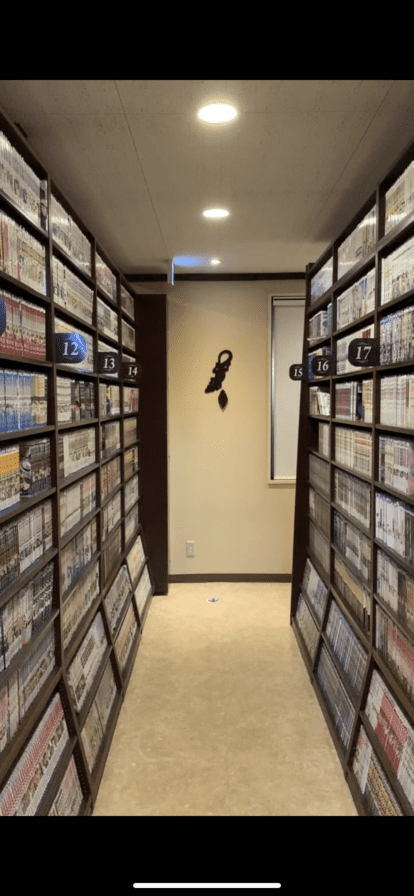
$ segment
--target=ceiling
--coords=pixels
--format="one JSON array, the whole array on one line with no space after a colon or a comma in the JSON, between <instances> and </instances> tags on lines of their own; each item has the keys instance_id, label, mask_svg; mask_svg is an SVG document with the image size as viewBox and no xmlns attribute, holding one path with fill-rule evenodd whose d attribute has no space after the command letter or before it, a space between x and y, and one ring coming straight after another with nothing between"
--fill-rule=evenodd
<instances>
[{"instance_id":1,"label":"ceiling","mask_svg":"<svg viewBox=\"0 0 414 896\"><path fill-rule=\"evenodd\" d=\"M175 273L247 273L300 272L332 242L414 136L414 80L4 80L0 82L0 107L26 131L31 147L104 251L124 274L166 274L169 260L179 256L196 257L193 266L175 264ZM226 125L203 125L195 115L200 106L213 100L234 102L240 113L235 121ZM226 220L206 220L201 213L206 207L225 206L231 212ZM211 257L221 258L221 266L211 267Z\"/></svg>"}]
</instances>

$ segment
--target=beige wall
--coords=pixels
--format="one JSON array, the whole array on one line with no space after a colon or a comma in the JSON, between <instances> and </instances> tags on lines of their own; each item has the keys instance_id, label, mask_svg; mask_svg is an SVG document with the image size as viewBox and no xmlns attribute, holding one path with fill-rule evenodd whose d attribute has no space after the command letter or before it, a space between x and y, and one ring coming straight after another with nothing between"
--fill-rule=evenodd
<instances>
[{"instance_id":1,"label":"beige wall","mask_svg":"<svg viewBox=\"0 0 414 896\"><path fill-rule=\"evenodd\" d=\"M169 375L168 394L170 575L253 573L291 574L295 489L269 486L270 333L270 295L301 295L305 289L302 281L177 282L168 297L168 327ZM224 348L233 351L233 359L223 384L230 400L224 412L218 406L218 392L204 394L219 354ZM194 540L195 558L185 558L185 540Z\"/></svg>"}]
</instances>

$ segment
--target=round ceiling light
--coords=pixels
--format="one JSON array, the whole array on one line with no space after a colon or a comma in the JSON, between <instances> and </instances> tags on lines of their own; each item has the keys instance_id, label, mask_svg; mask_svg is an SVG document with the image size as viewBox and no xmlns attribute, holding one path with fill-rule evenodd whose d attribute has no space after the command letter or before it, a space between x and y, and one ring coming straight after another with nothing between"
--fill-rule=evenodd
<instances>
[{"instance_id":1,"label":"round ceiling light","mask_svg":"<svg viewBox=\"0 0 414 896\"><path fill-rule=\"evenodd\" d=\"M238 114L237 110L233 105L226 103L210 103L200 109L197 114L198 118L203 121L209 123L226 123L234 119Z\"/></svg>"},{"instance_id":2,"label":"round ceiling light","mask_svg":"<svg viewBox=\"0 0 414 896\"><path fill-rule=\"evenodd\" d=\"M215 265L217 265L221 263L219 259L215 258L213 259L211 259L210 264Z\"/></svg>"}]
</instances>

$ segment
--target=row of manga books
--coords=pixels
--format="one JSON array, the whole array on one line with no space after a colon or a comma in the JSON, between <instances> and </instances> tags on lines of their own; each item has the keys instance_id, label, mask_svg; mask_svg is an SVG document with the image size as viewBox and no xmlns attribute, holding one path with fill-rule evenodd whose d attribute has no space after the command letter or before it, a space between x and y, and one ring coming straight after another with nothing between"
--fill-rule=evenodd
<instances>
[{"instance_id":1,"label":"row of manga books","mask_svg":"<svg viewBox=\"0 0 414 896\"><path fill-rule=\"evenodd\" d=\"M54 772L65 747L69 742L69 734L59 693L52 699L26 746L23 753L7 781L0 794L0 816L34 816L38 814L43 799L47 793Z\"/></svg>"},{"instance_id":2,"label":"row of manga books","mask_svg":"<svg viewBox=\"0 0 414 896\"><path fill-rule=\"evenodd\" d=\"M335 553L334 557L333 576L334 585L338 595L342 598L352 611L354 616L365 631L369 631L370 627L370 608L371 602L369 590L350 570L340 557Z\"/></svg>"},{"instance_id":3,"label":"row of manga books","mask_svg":"<svg viewBox=\"0 0 414 896\"><path fill-rule=\"evenodd\" d=\"M333 541L338 550L364 580L370 582L371 566L371 544L369 539L358 529L334 509L334 530Z\"/></svg>"},{"instance_id":4,"label":"row of manga books","mask_svg":"<svg viewBox=\"0 0 414 896\"><path fill-rule=\"evenodd\" d=\"M18 578L52 547L52 505L49 499L41 504L21 514L10 522L3 524L0 528L0 592L16 582Z\"/></svg>"},{"instance_id":5,"label":"row of manga books","mask_svg":"<svg viewBox=\"0 0 414 896\"><path fill-rule=\"evenodd\" d=\"M45 247L28 232L5 213L0 210L0 269L9 275L35 290L43 295L47 293L46 274L46 262Z\"/></svg>"},{"instance_id":6,"label":"row of manga books","mask_svg":"<svg viewBox=\"0 0 414 896\"><path fill-rule=\"evenodd\" d=\"M353 429L349 427L335 426L335 460L339 463L365 475L371 476L372 464L372 434L361 429Z\"/></svg>"},{"instance_id":7,"label":"row of manga books","mask_svg":"<svg viewBox=\"0 0 414 896\"><path fill-rule=\"evenodd\" d=\"M119 491L114 497L110 498L102 509L101 516L101 540L105 541L110 533L121 519L121 493Z\"/></svg>"},{"instance_id":8,"label":"row of manga books","mask_svg":"<svg viewBox=\"0 0 414 896\"><path fill-rule=\"evenodd\" d=\"M326 628L326 637L329 644L342 669L347 683L358 695L361 691L368 655L366 650L356 636L353 630L334 600L332 600Z\"/></svg>"},{"instance_id":9,"label":"row of manga books","mask_svg":"<svg viewBox=\"0 0 414 896\"><path fill-rule=\"evenodd\" d=\"M403 295L408 291L414 288L414 263L413 259L414 237L410 238L387 256L382 259L381 304L384 304Z\"/></svg>"},{"instance_id":10,"label":"row of manga books","mask_svg":"<svg viewBox=\"0 0 414 896\"><path fill-rule=\"evenodd\" d=\"M120 387L111 384L103 383L99 383L99 398L100 416L102 417L119 415L121 411L120 406Z\"/></svg>"},{"instance_id":11,"label":"row of manga books","mask_svg":"<svg viewBox=\"0 0 414 896\"><path fill-rule=\"evenodd\" d=\"M50 617L52 608L53 586L53 563L49 563L29 582L0 609L0 671L8 668L12 660L30 641L44 625Z\"/></svg>"},{"instance_id":12,"label":"row of manga books","mask_svg":"<svg viewBox=\"0 0 414 896\"><path fill-rule=\"evenodd\" d=\"M129 655L138 629L137 619L135 614L132 601L129 605L114 645L117 658L122 671L124 672L127 664Z\"/></svg>"},{"instance_id":13,"label":"row of manga books","mask_svg":"<svg viewBox=\"0 0 414 896\"><path fill-rule=\"evenodd\" d=\"M101 502L121 483L121 459L119 455L110 461L101 468Z\"/></svg>"},{"instance_id":14,"label":"row of manga books","mask_svg":"<svg viewBox=\"0 0 414 896\"><path fill-rule=\"evenodd\" d=\"M125 480L138 470L139 466L138 453L138 445L136 445L124 452L124 478Z\"/></svg>"},{"instance_id":15,"label":"row of manga books","mask_svg":"<svg viewBox=\"0 0 414 896\"><path fill-rule=\"evenodd\" d=\"M302 582L302 589L306 595L312 606L315 616L321 625L325 609L328 595L328 590L325 584L318 574L314 566L309 558L307 557Z\"/></svg>"},{"instance_id":16,"label":"row of manga books","mask_svg":"<svg viewBox=\"0 0 414 896\"><path fill-rule=\"evenodd\" d=\"M377 552L377 591L383 602L393 610L397 616L410 632L414 634L414 576L403 569L378 547Z\"/></svg>"},{"instance_id":17,"label":"row of manga books","mask_svg":"<svg viewBox=\"0 0 414 896\"><path fill-rule=\"evenodd\" d=\"M350 324L361 317L373 311L375 306L375 269L373 269L338 296L336 300L336 324L337 330Z\"/></svg>"},{"instance_id":18,"label":"row of manga books","mask_svg":"<svg viewBox=\"0 0 414 896\"><path fill-rule=\"evenodd\" d=\"M152 587L147 566L145 566L142 574L136 587L134 592L136 603L140 615L142 618L145 608L145 606L152 592Z\"/></svg>"},{"instance_id":19,"label":"row of manga books","mask_svg":"<svg viewBox=\"0 0 414 896\"><path fill-rule=\"evenodd\" d=\"M317 415L330 416L330 395L329 388L324 388L317 386L309 386L309 413L312 415Z\"/></svg>"},{"instance_id":20,"label":"row of manga books","mask_svg":"<svg viewBox=\"0 0 414 896\"><path fill-rule=\"evenodd\" d=\"M117 312L111 308L98 297L97 300L97 326L98 330L114 339L118 340L119 334L119 321Z\"/></svg>"},{"instance_id":21,"label":"row of manga books","mask_svg":"<svg viewBox=\"0 0 414 896\"><path fill-rule=\"evenodd\" d=\"M376 211L375 205L370 210L354 229L351 233L338 247L338 279L345 275L356 263L368 255L373 249L375 245L377 228Z\"/></svg>"},{"instance_id":22,"label":"row of manga books","mask_svg":"<svg viewBox=\"0 0 414 896\"><path fill-rule=\"evenodd\" d=\"M412 809L414 809L414 730L378 671L374 669L373 671L365 708L366 715L396 775L398 781Z\"/></svg>"},{"instance_id":23,"label":"row of manga books","mask_svg":"<svg viewBox=\"0 0 414 896\"><path fill-rule=\"evenodd\" d=\"M98 612L83 640L81 645L68 669L68 682L76 711L79 713L93 684L97 672L108 644L103 623L102 614Z\"/></svg>"},{"instance_id":24,"label":"row of manga books","mask_svg":"<svg viewBox=\"0 0 414 896\"><path fill-rule=\"evenodd\" d=\"M375 497L375 536L410 563L414 565L414 508L395 498L376 492Z\"/></svg>"},{"instance_id":25,"label":"row of manga books","mask_svg":"<svg viewBox=\"0 0 414 896\"><path fill-rule=\"evenodd\" d=\"M117 287L116 278L108 266L103 260L101 256L96 252L96 279L98 287L101 290L110 298L115 302L117 301Z\"/></svg>"},{"instance_id":26,"label":"row of manga books","mask_svg":"<svg viewBox=\"0 0 414 896\"><path fill-rule=\"evenodd\" d=\"M139 496L139 482L138 475L135 475L125 483L124 492L125 508L125 512L128 512L138 500Z\"/></svg>"},{"instance_id":27,"label":"row of manga books","mask_svg":"<svg viewBox=\"0 0 414 896\"><path fill-rule=\"evenodd\" d=\"M128 545L130 540L138 529L139 519L138 504L127 513L126 511L125 522L125 545Z\"/></svg>"},{"instance_id":28,"label":"row of manga books","mask_svg":"<svg viewBox=\"0 0 414 896\"><path fill-rule=\"evenodd\" d=\"M319 561L324 570L329 574L330 554L330 547L329 543L319 530L314 526L309 519L309 547Z\"/></svg>"},{"instance_id":29,"label":"row of manga books","mask_svg":"<svg viewBox=\"0 0 414 896\"><path fill-rule=\"evenodd\" d=\"M60 559L60 564L62 591L64 593L75 584L76 580L83 574L84 568L89 562L97 549L97 525L95 517L62 549Z\"/></svg>"},{"instance_id":30,"label":"row of manga books","mask_svg":"<svg viewBox=\"0 0 414 896\"><path fill-rule=\"evenodd\" d=\"M310 303L311 305L319 299L333 284L333 260L331 257L311 279L311 294Z\"/></svg>"},{"instance_id":31,"label":"row of manga books","mask_svg":"<svg viewBox=\"0 0 414 896\"><path fill-rule=\"evenodd\" d=\"M382 377L380 381L380 422L383 424L389 424L410 429L414 428L414 373L408 373L399 375Z\"/></svg>"},{"instance_id":32,"label":"row of manga books","mask_svg":"<svg viewBox=\"0 0 414 896\"><path fill-rule=\"evenodd\" d=\"M406 216L414 209L414 162L411 162L386 193L385 198L385 233L388 233L392 228L401 223Z\"/></svg>"},{"instance_id":33,"label":"row of manga books","mask_svg":"<svg viewBox=\"0 0 414 896\"><path fill-rule=\"evenodd\" d=\"M45 230L47 229L47 181L40 178L10 142L4 133L0 133L0 188L18 207L20 211L24 213L29 220Z\"/></svg>"},{"instance_id":34,"label":"row of manga books","mask_svg":"<svg viewBox=\"0 0 414 896\"><path fill-rule=\"evenodd\" d=\"M139 535L127 555L127 564L132 584L135 583L139 574L145 559L145 556L141 536Z\"/></svg>"},{"instance_id":35,"label":"row of manga books","mask_svg":"<svg viewBox=\"0 0 414 896\"><path fill-rule=\"evenodd\" d=\"M307 648L310 657L313 661L316 652L319 634L319 632L305 601L301 593L299 597L295 615L295 620Z\"/></svg>"},{"instance_id":36,"label":"row of manga books","mask_svg":"<svg viewBox=\"0 0 414 896\"><path fill-rule=\"evenodd\" d=\"M60 433L58 446L59 450L59 478L65 478L95 462L95 429L92 427L83 427L82 429Z\"/></svg>"},{"instance_id":37,"label":"row of manga books","mask_svg":"<svg viewBox=\"0 0 414 896\"><path fill-rule=\"evenodd\" d=\"M69 816L78 816L83 799L81 786L75 762L72 756L67 768L48 815L64 817Z\"/></svg>"},{"instance_id":38,"label":"row of manga books","mask_svg":"<svg viewBox=\"0 0 414 896\"><path fill-rule=\"evenodd\" d=\"M374 337L374 324L371 324L349 334L336 341L336 371L338 375L355 371L355 367L348 359L349 344L356 339L369 339Z\"/></svg>"},{"instance_id":39,"label":"row of manga books","mask_svg":"<svg viewBox=\"0 0 414 896\"><path fill-rule=\"evenodd\" d=\"M117 692L117 688L111 662L109 659L96 693L95 698L92 703L81 732L81 737L89 770L92 773L102 745L105 738L105 734L112 709L116 700Z\"/></svg>"},{"instance_id":40,"label":"row of manga books","mask_svg":"<svg viewBox=\"0 0 414 896\"><path fill-rule=\"evenodd\" d=\"M318 427L318 447L319 453L329 458L330 448L330 431L329 424L319 422Z\"/></svg>"},{"instance_id":41,"label":"row of manga books","mask_svg":"<svg viewBox=\"0 0 414 896\"><path fill-rule=\"evenodd\" d=\"M56 379L57 383L57 401L58 423L76 422L82 420L95 417L94 384L86 381L57 375Z\"/></svg>"},{"instance_id":42,"label":"row of manga books","mask_svg":"<svg viewBox=\"0 0 414 896\"><path fill-rule=\"evenodd\" d=\"M123 385L123 408L124 414L137 413L139 409L139 388L131 386Z\"/></svg>"},{"instance_id":43,"label":"row of manga books","mask_svg":"<svg viewBox=\"0 0 414 896\"><path fill-rule=\"evenodd\" d=\"M46 360L46 310L24 299L1 289L0 298L4 304L6 319L5 329L0 338L0 352L14 356L28 358L40 361Z\"/></svg>"},{"instance_id":44,"label":"row of manga books","mask_svg":"<svg viewBox=\"0 0 414 896\"><path fill-rule=\"evenodd\" d=\"M49 438L44 437L21 441L18 446L20 463L20 494L22 498L31 497L46 489L50 488L51 484L51 444Z\"/></svg>"},{"instance_id":45,"label":"row of manga books","mask_svg":"<svg viewBox=\"0 0 414 896\"><path fill-rule=\"evenodd\" d=\"M309 339L310 341L327 337L331 334L332 324L332 303L329 303L326 309L322 309L309 319Z\"/></svg>"},{"instance_id":46,"label":"row of manga books","mask_svg":"<svg viewBox=\"0 0 414 896\"><path fill-rule=\"evenodd\" d=\"M59 247L63 249L75 264L90 276L91 274L91 243L72 218L57 199L52 192L50 204L50 224L51 234L53 239Z\"/></svg>"},{"instance_id":47,"label":"row of manga books","mask_svg":"<svg viewBox=\"0 0 414 896\"><path fill-rule=\"evenodd\" d=\"M52 264L53 282L53 292L54 302L72 314L77 316L90 325L92 325L93 319L93 289L86 284L54 255Z\"/></svg>"},{"instance_id":48,"label":"row of manga books","mask_svg":"<svg viewBox=\"0 0 414 896\"><path fill-rule=\"evenodd\" d=\"M330 529L330 505L311 487L309 487L308 499L309 501L309 514L326 536L329 537Z\"/></svg>"},{"instance_id":49,"label":"row of manga books","mask_svg":"<svg viewBox=\"0 0 414 896\"><path fill-rule=\"evenodd\" d=\"M101 430L101 460L106 458L115 451L119 450L121 447L120 426L120 422L109 422L102 425Z\"/></svg>"},{"instance_id":50,"label":"row of manga books","mask_svg":"<svg viewBox=\"0 0 414 896\"><path fill-rule=\"evenodd\" d=\"M95 509L97 505L96 482L96 474L93 473L79 482L60 492L60 532L61 536L65 535L69 531L86 516Z\"/></svg>"},{"instance_id":51,"label":"row of manga books","mask_svg":"<svg viewBox=\"0 0 414 896\"><path fill-rule=\"evenodd\" d=\"M414 305L400 309L385 316L380 319L379 327L380 341L380 365L384 365L398 362L411 361L414 357Z\"/></svg>"},{"instance_id":52,"label":"row of manga books","mask_svg":"<svg viewBox=\"0 0 414 896\"><path fill-rule=\"evenodd\" d=\"M375 646L381 654L411 701L414 697L414 647L402 633L392 620L386 615L380 607L376 606Z\"/></svg>"},{"instance_id":53,"label":"row of manga books","mask_svg":"<svg viewBox=\"0 0 414 896\"><path fill-rule=\"evenodd\" d=\"M321 494L328 498L329 498L329 465L324 461L314 455L310 454L309 457L309 480Z\"/></svg>"},{"instance_id":54,"label":"row of manga books","mask_svg":"<svg viewBox=\"0 0 414 896\"><path fill-rule=\"evenodd\" d=\"M128 447L132 443L138 439L138 423L137 418L128 418L123 421L124 447Z\"/></svg>"},{"instance_id":55,"label":"row of manga books","mask_svg":"<svg viewBox=\"0 0 414 896\"><path fill-rule=\"evenodd\" d=\"M369 528L370 524L371 490L369 485L353 476L347 474L342 471L336 469L334 472L334 501L354 519Z\"/></svg>"},{"instance_id":56,"label":"row of manga books","mask_svg":"<svg viewBox=\"0 0 414 896\"><path fill-rule=\"evenodd\" d=\"M121 304L122 309L135 321L135 304L134 299L128 292L121 284L120 290Z\"/></svg>"},{"instance_id":57,"label":"row of manga books","mask_svg":"<svg viewBox=\"0 0 414 896\"><path fill-rule=\"evenodd\" d=\"M376 756L371 743L362 725L359 730L356 750L352 767L366 805L368 814L372 816L394 817L403 815L395 796Z\"/></svg>"},{"instance_id":58,"label":"row of manga books","mask_svg":"<svg viewBox=\"0 0 414 896\"><path fill-rule=\"evenodd\" d=\"M119 557L122 552L122 537L121 526L120 526L112 532L111 532L106 542L102 551L103 569L104 583L108 580L114 567L116 564Z\"/></svg>"},{"instance_id":59,"label":"row of manga books","mask_svg":"<svg viewBox=\"0 0 414 896\"><path fill-rule=\"evenodd\" d=\"M0 369L0 432L12 432L47 425L47 376L40 373L32 373L28 371Z\"/></svg>"},{"instance_id":60,"label":"row of manga books","mask_svg":"<svg viewBox=\"0 0 414 896\"><path fill-rule=\"evenodd\" d=\"M131 351L135 353L136 351L136 338L135 329L124 320L122 319L121 335L122 341L122 345L124 345Z\"/></svg>"},{"instance_id":61,"label":"row of manga books","mask_svg":"<svg viewBox=\"0 0 414 896\"><path fill-rule=\"evenodd\" d=\"M130 578L126 564L123 564L116 576L104 600L108 619L112 634L113 634L116 628L123 609L128 601L132 598L132 587Z\"/></svg>"},{"instance_id":62,"label":"row of manga books","mask_svg":"<svg viewBox=\"0 0 414 896\"><path fill-rule=\"evenodd\" d=\"M363 381L335 382L335 416L339 419L344 419L352 421L362 421L368 423L372 423L373 400L373 383L372 379L362 380Z\"/></svg>"},{"instance_id":63,"label":"row of manga books","mask_svg":"<svg viewBox=\"0 0 414 896\"><path fill-rule=\"evenodd\" d=\"M390 486L396 490L409 495L414 494L414 442L393 437L383 436L380 435L378 441L378 452L379 464L378 477L379 481Z\"/></svg>"},{"instance_id":64,"label":"row of manga books","mask_svg":"<svg viewBox=\"0 0 414 896\"><path fill-rule=\"evenodd\" d=\"M54 631L51 629L40 637L28 653L26 653L18 668L13 670L0 685L0 753L10 743L24 719L30 707L55 668L55 642Z\"/></svg>"},{"instance_id":65,"label":"row of manga books","mask_svg":"<svg viewBox=\"0 0 414 896\"><path fill-rule=\"evenodd\" d=\"M64 649L66 650L75 634L83 619L100 592L99 583L99 562L95 561L71 590L69 594L65 597L62 608L62 621L63 641Z\"/></svg>"},{"instance_id":66,"label":"row of manga books","mask_svg":"<svg viewBox=\"0 0 414 896\"><path fill-rule=\"evenodd\" d=\"M322 645L321 649L315 670L315 676L321 690L335 728L341 741L346 748L349 743L351 732L355 717L355 710L345 687L341 680L325 645Z\"/></svg>"}]
</instances>

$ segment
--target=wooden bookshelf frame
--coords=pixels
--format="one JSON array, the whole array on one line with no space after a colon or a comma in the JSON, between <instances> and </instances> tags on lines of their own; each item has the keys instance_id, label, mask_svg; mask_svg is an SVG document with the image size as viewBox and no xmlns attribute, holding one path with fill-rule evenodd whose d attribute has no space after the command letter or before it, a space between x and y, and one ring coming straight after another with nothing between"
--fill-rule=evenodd
<instances>
[{"instance_id":1,"label":"wooden bookshelf frame","mask_svg":"<svg viewBox=\"0 0 414 896\"><path fill-rule=\"evenodd\" d=\"M406 495L378 481L378 438L381 433L414 439L414 430L380 423L380 379L385 374L414 372L414 360L368 367L355 367L349 372L301 382L291 605L291 623L307 670L340 760L345 777L359 814L372 815L353 771L353 761L361 723L403 816L414 812L364 711L373 669L378 671L410 724L414 727L414 704L376 647L376 609L377 605L398 627L414 649L414 635L376 592L377 570L377 553L378 547L402 569L414 576L414 567L375 536L375 492L379 491L409 505L414 505L414 496ZM308 351L326 346L336 358L336 340L374 323L376 337L380 338L380 320L393 310L414 305L414 288L381 305L382 258L414 235L414 210L385 234L385 194L414 157L413 141L377 185L376 190L316 262L308 265L306 271L306 297L303 351L303 368L308 370ZM367 587L370 595L370 625L367 631L334 585L334 552L340 553L341 562L352 572L352 566L334 545L334 513L335 509L364 535L368 537L371 549L371 569L369 582L359 576L361 583ZM343 669L330 647L325 632L332 599L367 652L367 660L359 694L352 693L346 682ZM346 750L342 743L316 677L317 665L322 644L326 647L339 678L356 710ZM335 418L335 384L341 381L358 380L371 377L373 384L372 424ZM375 301L373 311L336 330L336 297L371 270L375 269ZM371 433L371 476L364 475L335 460L335 426L363 429ZM334 500L334 470L341 470L370 486L370 529L349 516ZM376 210L377 221L376 242L372 249L338 279L338 248L373 206ZM309 490L310 486L328 503L330 532L329 545L329 567L325 569L309 548L309 520L318 530L318 524L309 512ZM318 620L302 585L304 570L308 557L329 591L322 620ZM311 657L295 618L300 593L318 630L316 649ZM310 318L318 311L326 308L332 301L332 322L330 335L308 342ZM330 391L330 416L309 414L309 387L320 383ZM328 499L308 477L308 461L311 454L325 461L329 474ZM331 257L333 262L333 284L311 304L311 280ZM319 453L318 433L320 421L329 425L329 456Z\"/></svg>"},{"instance_id":2,"label":"wooden bookshelf frame","mask_svg":"<svg viewBox=\"0 0 414 896\"><path fill-rule=\"evenodd\" d=\"M51 487L0 514L0 526L47 499L52 501L53 546L19 578L0 593L0 610L40 570L50 562L54 564L52 611L42 628L12 660L7 670L0 673L0 685L14 672L43 633L53 627L55 634L55 666L28 710L13 737L0 754L0 792L2 791L53 696L59 692L69 733L69 739L36 814L48 814L70 759L74 757L83 795L79 815L91 815L118 717L136 657L146 616L154 593L168 593L166 403L166 296L158 296L155 309L151 297L134 296L126 279L89 232L6 113L0 110L0 129L39 177L47 182L46 217L47 229L43 229L28 219L16 202L0 189L0 209L45 246L47 295L38 292L0 269L0 287L46 310L46 362L0 353L0 365L5 368L36 370L47 376L48 423L44 426L0 434L0 448L19 443L21 439L48 436L51 442ZM94 520L97 525L97 550L76 581L82 581L85 571L97 561L99 569L99 590L64 649L62 611L63 599L60 563L62 549ZM113 633L106 613L105 598L130 549L139 536L142 542L145 557L138 578L147 566L151 584L151 590L141 619L136 605L133 586ZM75 710L66 672L98 612L102 617L107 643L103 656L80 713ZM116 686L116 695L94 767L90 771L81 737L81 729L107 664L111 662ZM52 193L91 243L91 274L86 273L52 238L50 206ZM55 363L54 334L55 315L68 323L68 331L79 328L93 338L94 370L89 372ZM53 260L54 256L93 291L93 318L88 323L53 300ZM95 407L95 416L63 424L58 422L57 376L92 383ZM59 435L88 426L95 431L95 462L65 478L59 478ZM92 472L96 474L96 507L62 536L60 527L60 493L74 482L81 481ZM121 357L135 357L144 367L143 381L133 382L95 372L99 338ZM137 623L137 630L129 651L124 671L120 669L114 644L122 622L131 604ZM120 392L120 413L100 417L99 387L102 383L118 385ZM118 421L120 426L120 445L109 457L100 458L101 425ZM121 518L107 534L105 544L101 540L101 520L103 508L119 492L121 496ZM121 458L120 483L105 497L101 497L102 469L115 455ZM98 329L97 308L98 297L116 313L119 325L117 338ZM104 260L116 278L116 300L101 289L96 279L96 252ZM121 550L104 580L103 551L111 534L118 526L121 534ZM123 414L123 384L139 387L139 406L136 412ZM126 479L138 474L139 496L125 512L124 489ZM138 445L139 468L126 478L124 463L125 450ZM139 508L139 525L125 543L125 518L135 507ZM124 421L128 418L137 418L137 436L124 447ZM135 330L135 350L122 342L122 320ZM156 572L155 578L143 531L146 515ZM129 294L129 308L125 308L121 299L121 288ZM155 472L150 463L155 445L157 449ZM158 374L155 384L150 385L154 368ZM158 516L158 531L154 519L154 510ZM165 350L157 357L159 344ZM68 594L76 584L72 580Z\"/></svg>"}]
</instances>

